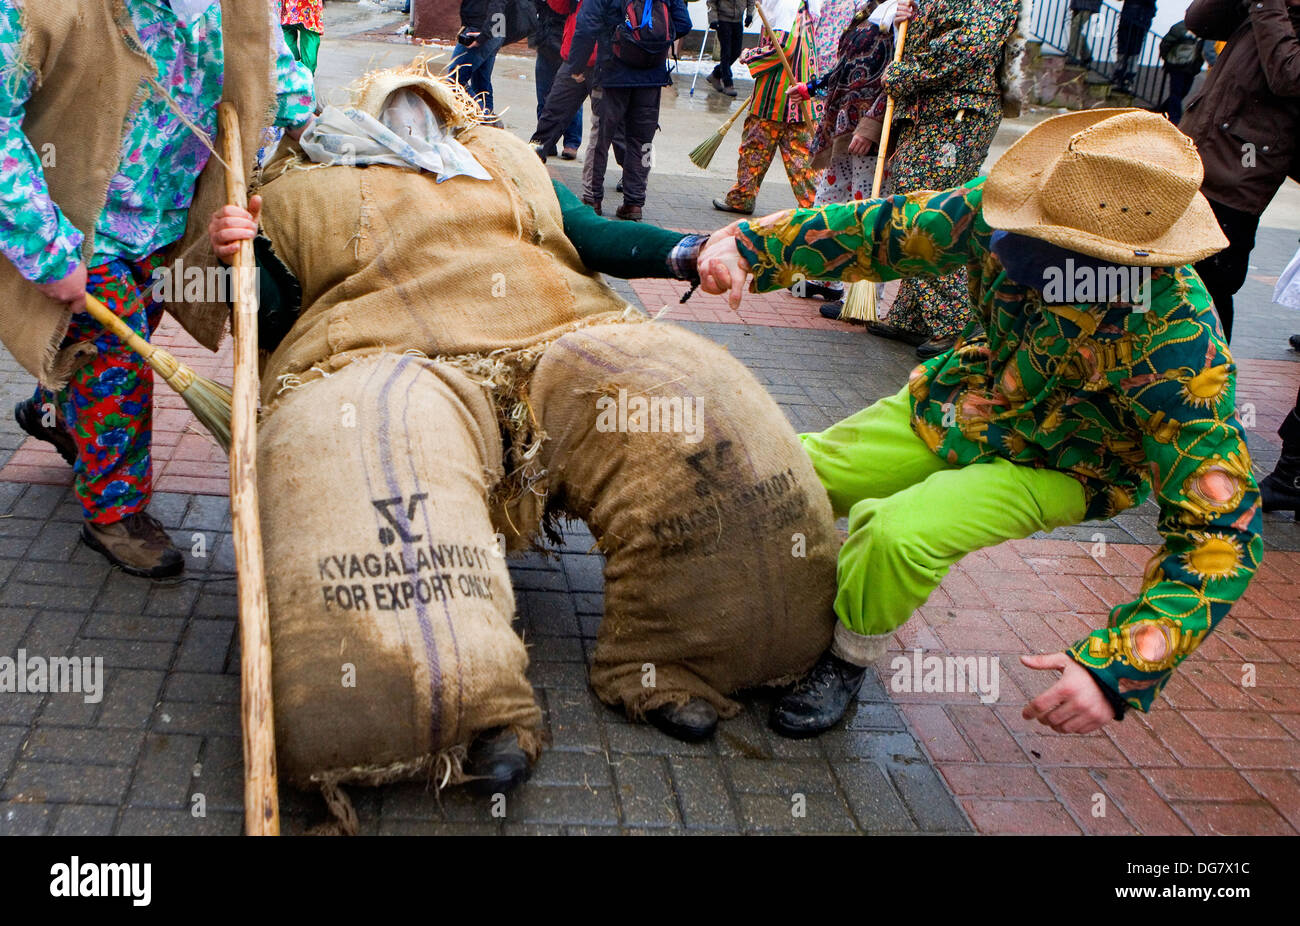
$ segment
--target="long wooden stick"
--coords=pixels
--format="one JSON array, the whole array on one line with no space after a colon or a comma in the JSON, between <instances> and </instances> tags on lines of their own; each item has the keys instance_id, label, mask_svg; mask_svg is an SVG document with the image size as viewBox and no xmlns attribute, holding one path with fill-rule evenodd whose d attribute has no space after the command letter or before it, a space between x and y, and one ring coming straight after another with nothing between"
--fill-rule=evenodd
<instances>
[{"instance_id":1,"label":"long wooden stick","mask_svg":"<svg viewBox=\"0 0 1300 926\"><path fill-rule=\"evenodd\" d=\"M258 359L257 336L258 302L257 276L251 241L243 241L234 261L235 295L232 327L234 340L234 377L232 391L232 442L230 458L232 533L236 561L241 649L241 697L245 776L246 834L251 835L280 835L271 671L270 626L261 533L256 467L256 440L258 387ZM227 199L231 204L247 209L246 179L237 113L231 103L221 103L219 115L224 157L229 167L226 176Z\"/></svg>"},{"instance_id":2,"label":"long wooden stick","mask_svg":"<svg viewBox=\"0 0 1300 926\"><path fill-rule=\"evenodd\" d=\"M868 281L851 283L846 292L840 318L845 320L874 321L878 319L876 303L876 284ZM878 147L871 194L872 199L879 198L882 185L888 147L891 135L895 104L894 96L890 95L887 100ZM899 27L893 60L896 64L902 60L909 21L905 19Z\"/></svg>"},{"instance_id":3,"label":"long wooden stick","mask_svg":"<svg viewBox=\"0 0 1300 926\"><path fill-rule=\"evenodd\" d=\"M782 46L778 40L766 16L761 3L756 3L756 9L760 17L763 28L769 40L773 44L788 78L792 84L799 84L798 78L794 73L792 67ZM813 120L810 100L804 100L801 105L805 123Z\"/></svg>"}]
</instances>

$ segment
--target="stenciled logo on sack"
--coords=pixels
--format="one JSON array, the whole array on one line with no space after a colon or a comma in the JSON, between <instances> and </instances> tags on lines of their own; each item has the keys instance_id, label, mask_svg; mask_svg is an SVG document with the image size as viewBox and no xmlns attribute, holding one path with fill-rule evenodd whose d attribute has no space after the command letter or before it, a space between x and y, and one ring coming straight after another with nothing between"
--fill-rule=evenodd
<instances>
[{"instance_id":1,"label":"stenciled logo on sack","mask_svg":"<svg viewBox=\"0 0 1300 926\"><path fill-rule=\"evenodd\" d=\"M703 440L703 400L699 397L629 395L625 388L620 388L616 396L604 395L596 400L597 417L595 427L601 433L667 433L684 435L686 443L694 444Z\"/></svg>"},{"instance_id":2,"label":"stenciled logo on sack","mask_svg":"<svg viewBox=\"0 0 1300 926\"><path fill-rule=\"evenodd\" d=\"M997 656L963 656L924 654L923 648L915 648L908 654L897 655L890 662L891 675L890 682L891 690L896 693L975 693L983 704L989 704L998 701L1000 692L1000 662Z\"/></svg>"},{"instance_id":3,"label":"stenciled logo on sack","mask_svg":"<svg viewBox=\"0 0 1300 926\"><path fill-rule=\"evenodd\" d=\"M50 892L52 897L69 898L129 898L136 907L150 906L152 863L106 863L84 862L74 854L67 863L55 863L50 870L51 877Z\"/></svg>"},{"instance_id":4,"label":"stenciled logo on sack","mask_svg":"<svg viewBox=\"0 0 1300 926\"><path fill-rule=\"evenodd\" d=\"M1067 258L1062 265L1048 265L1044 267L1042 295L1044 302L1050 304L1101 303L1130 304L1134 312L1147 312L1150 307L1152 271L1147 266L1077 265L1073 258Z\"/></svg>"},{"instance_id":5,"label":"stenciled logo on sack","mask_svg":"<svg viewBox=\"0 0 1300 926\"><path fill-rule=\"evenodd\" d=\"M77 657L29 655L25 649L19 649L16 657L0 657L0 693L81 694L85 703L96 704L103 699L104 657Z\"/></svg>"}]
</instances>

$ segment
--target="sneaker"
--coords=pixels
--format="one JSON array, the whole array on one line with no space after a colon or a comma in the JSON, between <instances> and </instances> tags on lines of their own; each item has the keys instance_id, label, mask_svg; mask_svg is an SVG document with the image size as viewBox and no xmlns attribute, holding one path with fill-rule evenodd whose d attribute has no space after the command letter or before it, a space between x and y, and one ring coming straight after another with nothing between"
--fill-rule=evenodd
<instances>
[{"instance_id":1,"label":"sneaker","mask_svg":"<svg viewBox=\"0 0 1300 926\"><path fill-rule=\"evenodd\" d=\"M57 418L53 427L46 427L42 421L43 415L41 409L34 397L16 405L14 409L14 417L20 428L29 435L50 444L56 449L63 460L70 465L75 465L77 454L77 446L71 435L61 424Z\"/></svg>"},{"instance_id":2,"label":"sneaker","mask_svg":"<svg viewBox=\"0 0 1300 926\"><path fill-rule=\"evenodd\" d=\"M725 81L723 90L721 91L727 96L733 98L737 97L738 93L733 84L729 81Z\"/></svg>"},{"instance_id":3,"label":"sneaker","mask_svg":"<svg viewBox=\"0 0 1300 926\"><path fill-rule=\"evenodd\" d=\"M643 208L639 206L625 203L616 210L616 217L620 219L638 222L642 221Z\"/></svg>"},{"instance_id":4,"label":"sneaker","mask_svg":"<svg viewBox=\"0 0 1300 926\"><path fill-rule=\"evenodd\" d=\"M88 547L101 553L113 564L129 574L147 578L164 578L180 574L184 568L184 558L163 527L154 517L142 511L110 524L99 524L87 521L83 523L82 538Z\"/></svg>"},{"instance_id":5,"label":"sneaker","mask_svg":"<svg viewBox=\"0 0 1300 926\"><path fill-rule=\"evenodd\" d=\"M578 155L578 147L565 146L562 150L560 155L561 159L571 161L576 159Z\"/></svg>"},{"instance_id":6,"label":"sneaker","mask_svg":"<svg viewBox=\"0 0 1300 926\"><path fill-rule=\"evenodd\" d=\"M717 92L726 96L726 88L721 78L714 74L710 74L707 79L708 84Z\"/></svg>"}]
</instances>

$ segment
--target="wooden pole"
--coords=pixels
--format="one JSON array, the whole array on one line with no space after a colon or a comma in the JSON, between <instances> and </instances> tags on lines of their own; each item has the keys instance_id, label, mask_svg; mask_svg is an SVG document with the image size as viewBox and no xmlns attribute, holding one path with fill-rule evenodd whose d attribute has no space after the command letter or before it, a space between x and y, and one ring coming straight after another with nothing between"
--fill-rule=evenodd
<instances>
[{"instance_id":1,"label":"wooden pole","mask_svg":"<svg viewBox=\"0 0 1300 926\"><path fill-rule=\"evenodd\" d=\"M779 42L766 16L761 3L756 3L756 9L759 15L765 32L769 40L773 44L788 78L792 84L799 84L798 79L793 70L782 46ZM805 100L801 104L805 122L811 123L813 119L810 100Z\"/></svg>"},{"instance_id":2,"label":"wooden pole","mask_svg":"<svg viewBox=\"0 0 1300 926\"><path fill-rule=\"evenodd\" d=\"M256 466L256 440L258 397L258 282L251 240L242 242L234 261L235 293L232 327L234 340L234 375L232 391L232 443L230 457L232 536L236 561L241 651L241 697L245 776L246 835L280 835L272 688L269 613L261 535ZM224 156L229 168L225 177L228 203L247 209L247 191L238 118L233 104L223 102L218 109Z\"/></svg>"},{"instance_id":3,"label":"wooden pole","mask_svg":"<svg viewBox=\"0 0 1300 926\"><path fill-rule=\"evenodd\" d=\"M845 320L874 321L878 318L876 300L876 284L868 281L851 283L846 292L840 318ZM891 135L895 104L894 97L890 94L887 98L872 185L871 199L879 198L882 185L888 147ZM909 21L904 20L899 27L893 60L896 64L902 60Z\"/></svg>"}]
</instances>

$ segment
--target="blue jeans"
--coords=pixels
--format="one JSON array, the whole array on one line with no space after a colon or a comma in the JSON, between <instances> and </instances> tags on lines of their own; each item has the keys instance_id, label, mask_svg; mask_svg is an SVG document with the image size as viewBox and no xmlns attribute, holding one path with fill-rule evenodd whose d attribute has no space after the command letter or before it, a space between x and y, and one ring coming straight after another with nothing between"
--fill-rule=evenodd
<instances>
[{"instance_id":1,"label":"blue jeans","mask_svg":"<svg viewBox=\"0 0 1300 926\"><path fill-rule=\"evenodd\" d=\"M503 44L504 38L488 35L480 44L470 48L457 43L446 72L472 95L488 113L492 113L494 100L491 78L496 56Z\"/></svg>"},{"instance_id":2,"label":"blue jeans","mask_svg":"<svg viewBox=\"0 0 1300 926\"><path fill-rule=\"evenodd\" d=\"M536 60L535 75L537 102L537 115L540 120L557 73L563 62L559 60L552 61L539 53ZM580 106L565 130L563 138L564 147L576 149L581 147L583 126L582 110Z\"/></svg>"}]
</instances>

